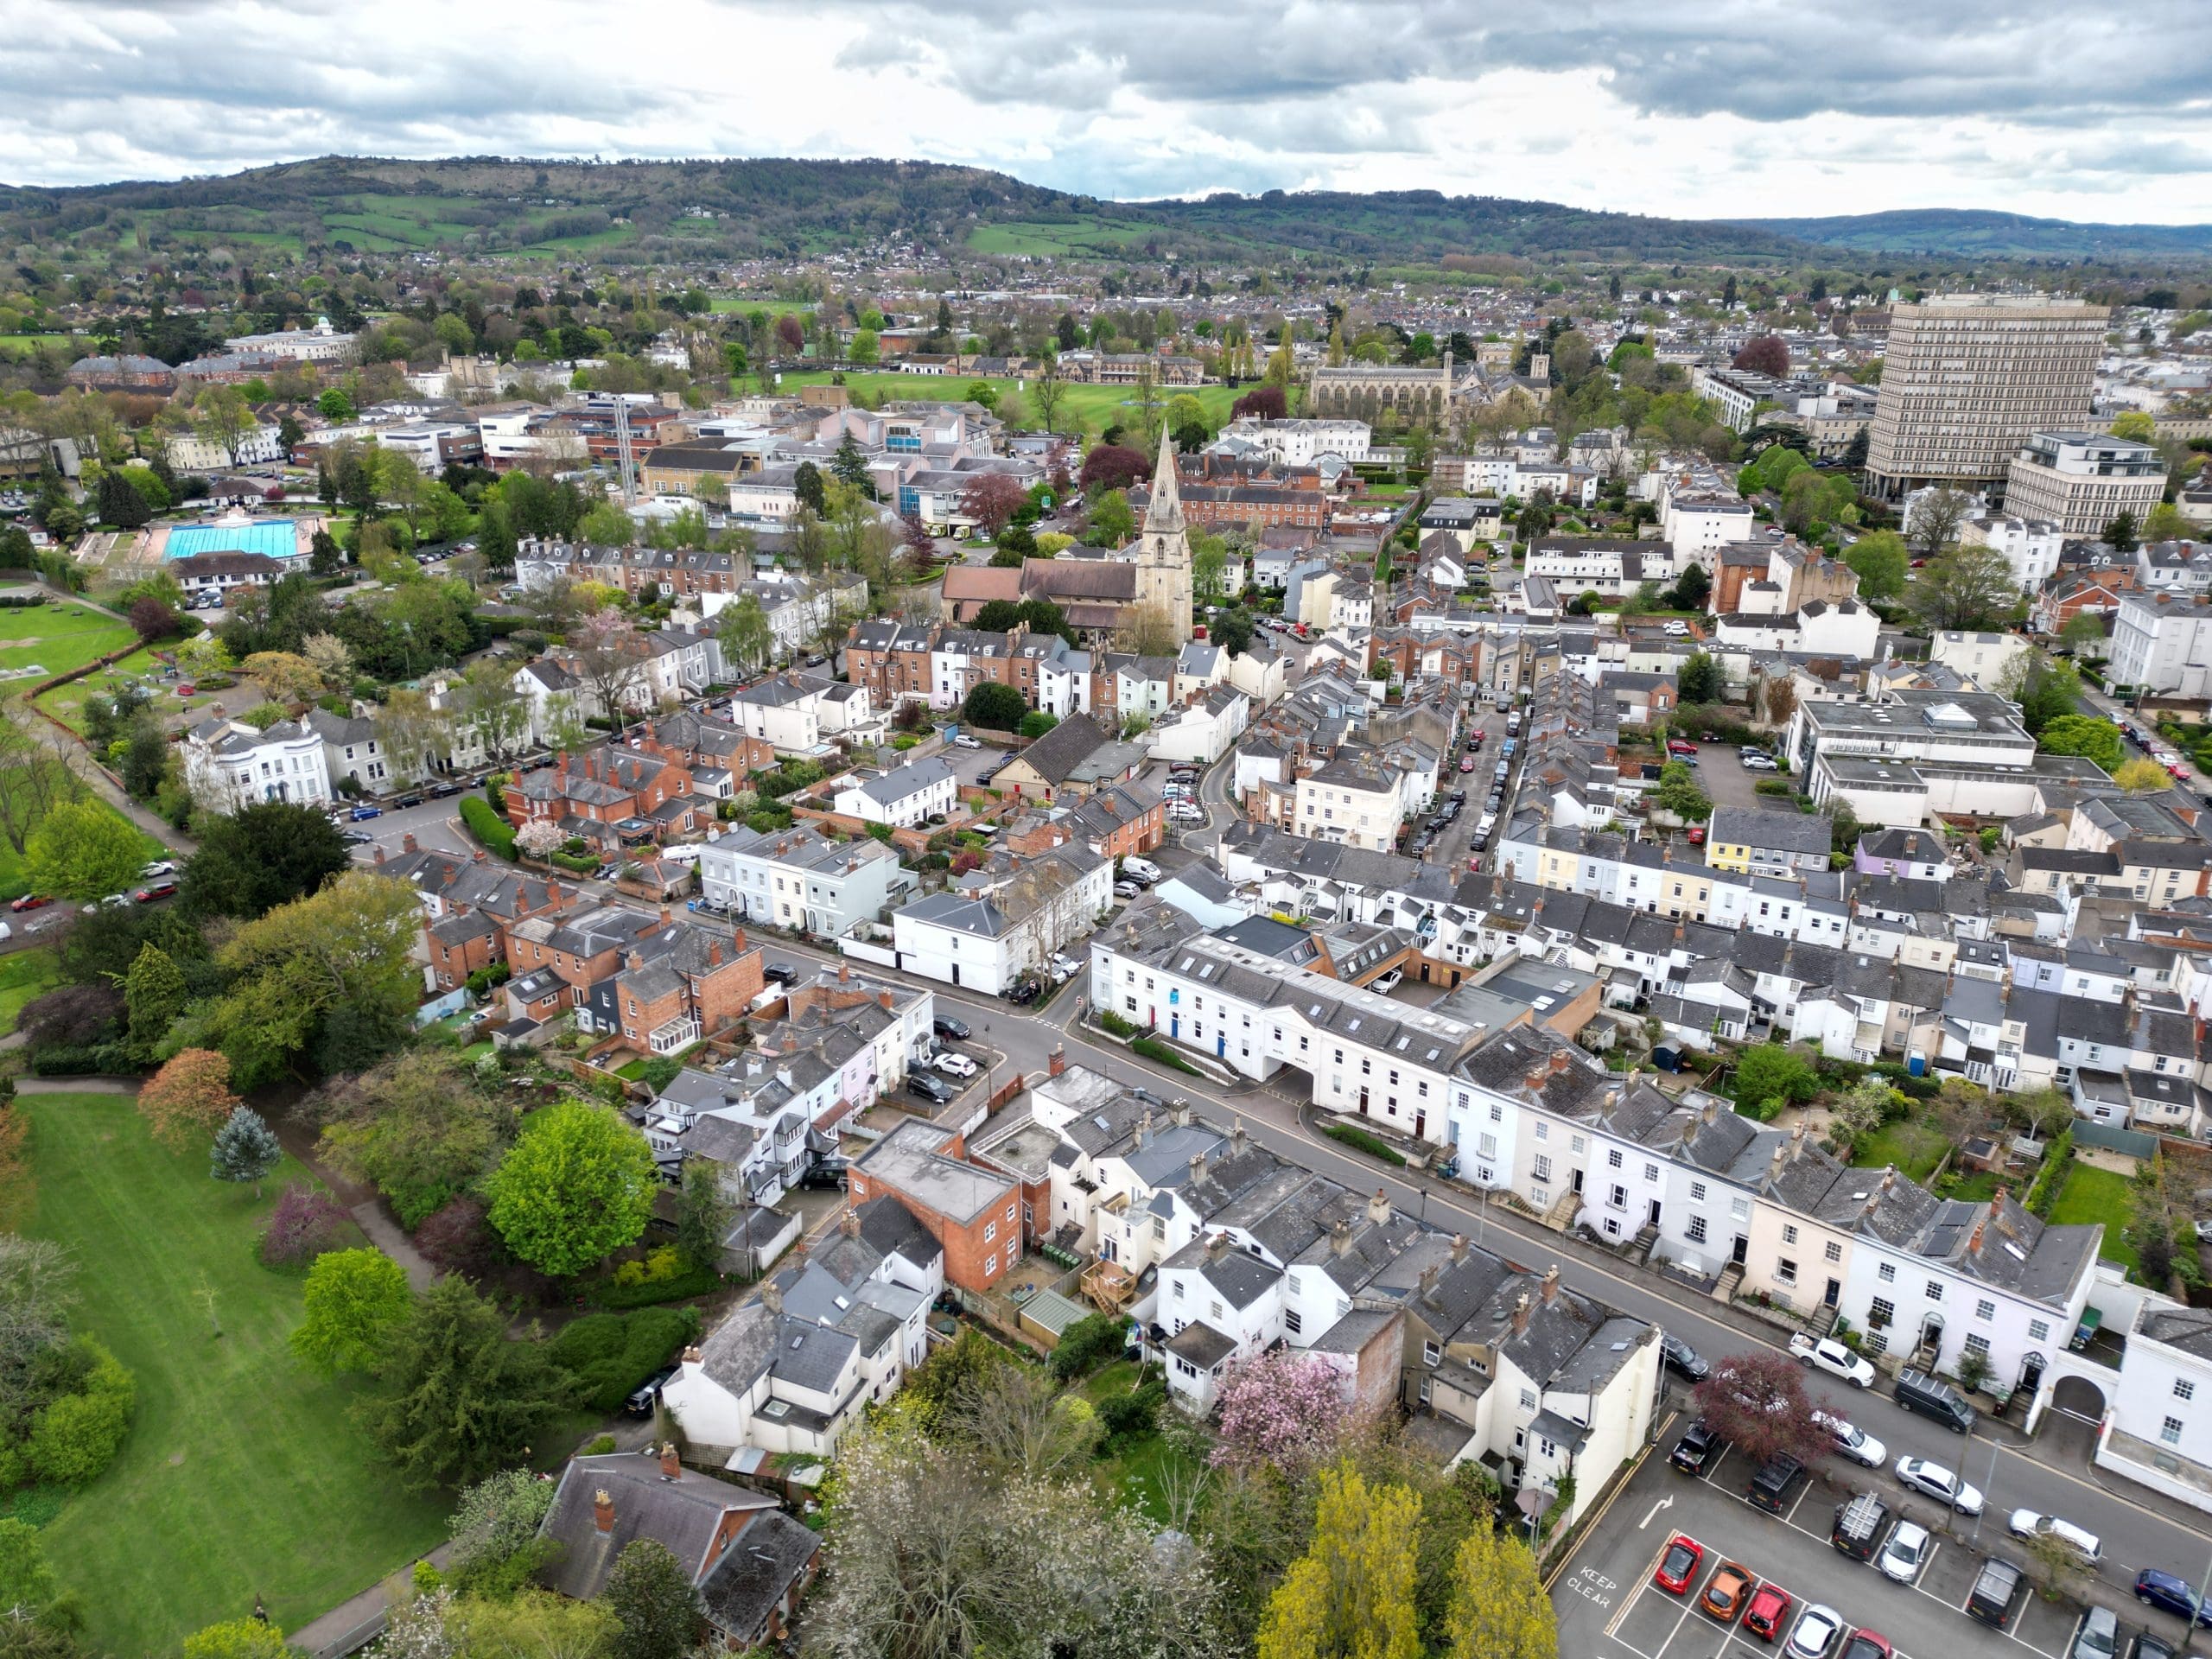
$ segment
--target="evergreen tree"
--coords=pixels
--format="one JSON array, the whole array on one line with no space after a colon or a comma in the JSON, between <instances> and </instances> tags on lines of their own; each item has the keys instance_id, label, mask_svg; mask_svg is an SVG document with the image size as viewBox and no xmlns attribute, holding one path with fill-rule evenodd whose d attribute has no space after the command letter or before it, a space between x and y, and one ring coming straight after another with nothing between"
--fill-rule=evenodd
<instances>
[{"instance_id":1,"label":"evergreen tree","mask_svg":"<svg viewBox=\"0 0 2212 1659\"><path fill-rule=\"evenodd\" d=\"M867 459L851 432L848 430L843 435L831 458L830 472L841 481L864 493L872 500L876 493L869 474Z\"/></svg>"},{"instance_id":2,"label":"evergreen tree","mask_svg":"<svg viewBox=\"0 0 2212 1659\"><path fill-rule=\"evenodd\" d=\"M184 976L171 957L151 941L143 944L124 980L128 1020L128 1039L134 1052L150 1058L188 1001L188 988Z\"/></svg>"},{"instance_id":3,"label":"evergreen tree","mask_svg":"<svg viewBox=\"0 0 2212 1659\"><path fill-rule=\"evenodd\" d=\"M620 1624L611 1647L613 1659L681 1659L693 1649L702 1620L700 1601L687 1573L665 1546L655 1540L642 1537L627 1545L618 1556L603 1592L603 1599Z\"/></svg>"},{"instance_id":4,"label":"evergreen tree","mask_svg":"<svg viewBox=\"0 0 2212 1659\"><path fill-rule=\"evenodd\" d=\"M211 1151L211 1174L215 1179L253 1184L257 1198L260 1196L262 1181L283 1157L282 1146L264 1119L250 1107L242 1104L235 1108L216 1135Z\"/></svg>"},{"instance_id":5,"label":"evergreen tree","mask_svg":"<svg viewBox=\"0 0 2212 1659\"><path fill-rule=\"evenodd\" d=\"M149 522L152 514L143 497L118 467L105 469L100 477L98 495L99 513L102 521L117 529L137 529Z\"/></svg>"}]
</instances>

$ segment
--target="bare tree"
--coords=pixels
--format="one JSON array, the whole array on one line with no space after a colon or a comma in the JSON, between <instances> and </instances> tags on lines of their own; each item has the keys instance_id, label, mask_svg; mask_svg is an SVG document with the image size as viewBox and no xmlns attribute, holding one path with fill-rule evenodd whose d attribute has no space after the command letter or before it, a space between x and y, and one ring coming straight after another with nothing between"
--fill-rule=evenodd
<instances>
[{"instance_id":1,"label":"bare tree","mask_svg":"<svg viewBox=\"0 0 2212 1659\"><path fill-rule=\"evenodd\" d=\"M1958 530L1972 506L1972 497L1946 486L1925 490L1912 505L1908 530L1915 545L1923 556L1932 556L1956 539Z\"/></svg>"},{"instance_id":2,"label":"bare tree","mask_svg":"<svg viewBox=\"0 0 2212 1659\"><path fill-rule=\"evenodd\" d=\"M648 673L647 645L633 625L618 612L608 607L582 620L569 637L569 664L588 689L599 712L616 723L618 728L648 700L644 696Z\"/></svg>"},{"instance_id":3,"label":"bare tree","mask_svg":"<svg viewBox=\"0 0 2212 1659\"><path fill-rule=\"evenodd\" d=\"M0 836L20 856L29 836L60 804L80 801L87 792L83 751L54 728L11 712L0 717Z\"/></svg>"},{"instance_id":4,"label":"bare tree","mask_svg":"<svg viewBox=\"0 0 2212 1659\"><path fill-rule=\"evenodd\" d=\"M1030 397L1047 435L1053 433L1057 410L1063 400L1066 386L1056 353L1047 351L1043 357L1043 365L1030 391Z\"/></svg>"}]
</instances>

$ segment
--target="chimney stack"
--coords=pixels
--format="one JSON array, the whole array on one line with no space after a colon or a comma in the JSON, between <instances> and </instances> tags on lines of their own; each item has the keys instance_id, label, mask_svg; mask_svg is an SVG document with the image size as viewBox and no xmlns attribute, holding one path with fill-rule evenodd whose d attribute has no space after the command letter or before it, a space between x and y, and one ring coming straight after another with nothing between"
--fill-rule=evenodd
<instances>
[{"instance_id":1,"label":"chimney stack","mask_svg":"<svg viewBox=\"0 0 2212 1659\"><path fill-rule=\"evenodd\" d=\"M1048 1057L1047 1070L1049 1077L1057 1077L1065 1074L1066 1064L1064 1045L1055 1045Z\"/></svg>"},{"instance_id":2,"label":"chimney stack","mask_svg":"<svg viewBox=\"0 0 2212 1659\"><path fill-rule=\"evenodd\" d=\"M1241 1156L1246 1148L1247 1133L1240 1116L1233 1121L1230 1143L1230 1155L1233 1157Z\"/></svg>"},{"instance_id":3,"label":"chimney stack","mask_svg":"<svg viewBox=\"0 0 2212 1659\"><path fill-rule=\"evenodd\" d=\"M1332 1254L1341 1256L1348 1252L1351 1246L1353 1233L1351 1224L1347 1221L1339 1220L1330 1224L1331 1247Z\"/></svg>"},{"instance_id":4,"label":"chimney stack","mask_svg":"<svg viewBox=\"0 0 2212 1659\"><path fill-rule=\"evenodd\" d=\"M1556 1076L1567 1069L1571 1063L1570 1057L1563 1047L1554 1051L1549 1058L1548 1070L1549 1075Z\"/></svg>"},{"instance_id":5,"label":"chimney stack","mask_svg":"<svg viewBox=\"0 0 2212 1659\"><path fill-rule=\"evenodd\" d=\"M403 851L411 854L419 850L416 836L412 831L403 834Z\"/></svg>"},{"instance_id":6,"label":"chimney stack","mask_svg":"<svg viewBox=\"0 0 2212 1659\"><path fill-rule=\"evenodd\" d=\"M849 960L840 958L837 977L841 985L849 984L850 979Z\"/></svg>"},{"instance_id":7,"label":"chimney stack","mask_svg":"<svg viewBox=\"0 0 2212 1659\"><path fill-rule=\"evenodd\" d=\"M1450 1261L1455 1266L1465 1260L1469 1246L1469 1241L1464 1234L1456 1234L1452 1236Z\"/></svg>"},{"instance_id":8,"label":"chimney stack","mask_svg":"<svg viewBox=\"0 0 2212 1659\"><path fill-rule=\"evenodd\" d=\"M1211 1261L1217 1261L1230 1248L1231 1242L1230 1236L1225 1233L1216 1233L1208 1238L1205 1248L1207 1259Z\"/></svg>"},{"instance_id":9,"label":"chimney stack","mask_svg":"<svg viewBox=\"0 0 2212 1659\"><path fill-rule=\"evenodd\" d=\"M1554 1262L1548 1269L1541 1282L1541 1294L1543 1303L1548 1307L1555 1301L1559 1291L1560 1272L1557 1263Z\"/></svg>"},{"instance_id":10,"label":"chimney stack","mask_svg":"<svg viewBox=\"0 0 2212 1659\"><path fill-rule=\"evenodd\" d=\"M695 1364L702 1363L703 1359L703 1351L696 1345L688 1345L683 1351L681 1360L683 1364Z\"/></svg>"},{"instance_id":11,"label":"chimney stack","mask_svg":"<svg viewBox=\"0 0 2212 1659\"><path fill-rule=\"evenodd\" d=\"M672 920L671 908L664 905L660 907L658 912L659 925L664 928L670 925Z\"/></svg>"},{"instance_id":12,"label":"chimney stack","mask_svg":"<svg viewBox=\"0 0 2212 1659\"><path fill-rule=\"evenodd\" d=\"M661 1444L659 1450L659 1462L662 1478L671 1481L679 1480L683 1472L676 1444L671 1440Z\"/></svg>"},{"instance_id":13,"label":"chimney stack","mask_svg":"<svg viewBox=\"0 0 2212 1659\"><path fill-rule=\"evenodd\" d=\"M1195 1185L1204 1181L1207 1172L1207 1160L1204 1152L1191 1156L1188 1163L1191 1183Z\"/></svg>"},{"instance_id":14,"label":"chimney stack","mask_svg":"<svg viewBox=\"0 0 2212 1659\"><path fill-rule=\"evenodd\" d=\"M1148 1106L1142 1110L1135 1128L1135 1143L1137 1147L1142 1148L1149 1145L1152 1137L1153 1127L1152 1111Z\"/></svg>"},{"instance_id":15,"label":"chimney stack","mask_svg":"<svg viewBox=\"0 0 2212 1659\"><path fill-rule=\"evenodd\" d=\"M1417 1296L1421 1302L1433 1305L1435 1287L1441 1270L1441 1263L1432 1263L1421 1270L1418 1280Z\"/></svg>"},{"instance_id":16,"label":"chimney stack","mask_svg":"<svg viewBox=\"0 0 2212 1659\"><path fill-rule=\"evenodd\" d=\"M709 967L719 968L722 963L722 951L721 943L717 940L710 940L708 951L708 963Z\"/></svg>"},{"instance_id":17,"label":"chimney stack","mask_svg":"<svg viewBox=\"0 0 2212 1659\"><path fill-rule=\"evenodd\" d=\"M1526 1333L1530 1316L1530 1297L1525 1291L1518 1296L1511 1318L1511 1327L1513 1334L1516 1337Z\"/></svg>"},{"instance_id":18,"label":"chimney stack","mask_svg":"<svg viewBox=\"0 0 2212 1659\"><path fill-rule=\"evenodd\" d=\"M614 1508L612 1497L607 1490L600 1488L594 1494L594 1514L596 1530L602 1535L611 1534L613 1529L614 1518Z\"/></svg>"},{"instance_id":19,"label":"chimney stack","mask_svg":"<svg viewBox=\"0 0 2212 1659\"><path fill-rule=\"evenodd\" d=\"M841 1230L845 1237L857 1240L861 1235L861 1224L855 1209L849 1206L843 1211L840 1219Z\"/></svg>"},{"instance_id":20,"label":"chimney stack","mask_svg":"<svg viewBox=\"0 0 2212 1659\"><path fill-rule=\"evenodd\" d=\"M1192 1109L1187 1098L1179 1098L1174 1102L1171 1116L1173 1122L1178 1128L1189 1127L1192 1121Z\"/></svg>"},{"instance_id":21,"label":"chimney stack","mask_svg":"<svg viewBox=\"0 0 2212 1659\"><path fill-rule=\"evenodd\" d=\"M385 853L384 849L380 844L374 847L372 850L372 862L376 865L381 866L385 861Z\"/></svg>"},{"instance_id":22,"label":"chimney stack","mask_svg":"<svg viewBox=\"0 0 2212 1659\"><path fill-rule=\"evenodd\" d=\"M1709 1127L1716 1122L1719 1116L1719 1102L1717 1098L1708 1098L1701 1109L1700 1118L1703 1124Z\"/></svg>"},{"instance_id":23,"label":"chimney stack","mask_svg":"<svg viewBox=\"0 0 2212 1659\"><path fill-rule=\"evenodd\" d=\"M1368 1219L1374 1224L1379 1226L1387 1224L1390 1217L1391 1207L1384 1190L1379 1186L1367 1205Z\"/></svg>"},{"instance_id":24,"label":"chimney stack","mask_svg":"<svg viewBox=\"0 0 2212 1659\"><path fill-rule=\"evenodd\" d=\"M780 1315L783 1311L784 1300L782 1290L773 1277L764 1280L761 1288L761 1303L772 1314Z\"/></svg>"}]
</instances>

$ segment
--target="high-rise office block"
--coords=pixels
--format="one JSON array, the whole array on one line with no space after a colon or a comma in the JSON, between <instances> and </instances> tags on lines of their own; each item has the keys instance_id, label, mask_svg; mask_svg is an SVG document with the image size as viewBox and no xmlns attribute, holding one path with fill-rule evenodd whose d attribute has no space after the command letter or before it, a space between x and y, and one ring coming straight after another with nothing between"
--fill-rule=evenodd
<instances>
[{"instance_id":1,"label":"high-rise office block","mask_svg":"<svg viewBox=\"0 0 2212 1659\"><path fill-rule=\"evenodd\" d=\"M2109 321L2109 309L2061 296L1948 295L1893 308L1866 467L1869 493L1894 498L1928 483L2001 493L2012 457L2031 431L2078 429L2088 422L2094 368Z\"/></svg>"}]
</instances>

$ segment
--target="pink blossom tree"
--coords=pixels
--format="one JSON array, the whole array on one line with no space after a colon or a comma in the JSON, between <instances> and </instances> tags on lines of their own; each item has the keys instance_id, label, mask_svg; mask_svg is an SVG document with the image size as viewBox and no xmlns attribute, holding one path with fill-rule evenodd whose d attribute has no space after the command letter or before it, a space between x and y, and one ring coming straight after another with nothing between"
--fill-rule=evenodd
<instances>
[{"instance_id":1,"label":"pink blossom tree","mask_svg":"<svg viewBox=\"0 0 2212 1659\"><path fill-rule=\"evenodd\" d=\"M1271 1467L1294 1477L1332 1457L1349 1421L1349 1410L1334 1368L1317 1357L1283 1351L1232 1363L1217 1393L1221 1437L1210 1459L1216 1466L1250 1469Z\"/></svg>"}]
</instances>

